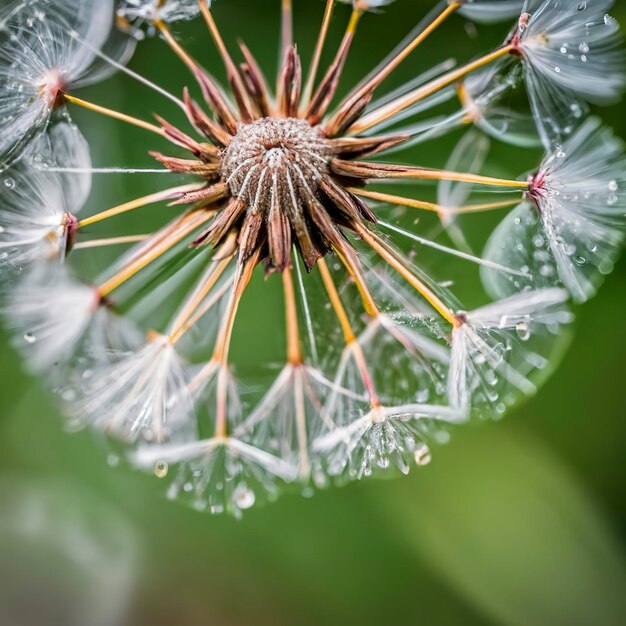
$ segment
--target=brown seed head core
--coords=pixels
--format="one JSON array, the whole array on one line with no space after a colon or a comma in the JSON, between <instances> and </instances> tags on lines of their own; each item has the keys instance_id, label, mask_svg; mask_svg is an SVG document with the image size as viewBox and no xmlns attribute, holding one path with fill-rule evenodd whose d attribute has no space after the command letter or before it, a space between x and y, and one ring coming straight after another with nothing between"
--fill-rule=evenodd
<instances>
[{"instance_id":1,"label":"brown seed head core","mask_svg":"<svg viewBox=\"0 0 626 626\"><path fill-rule=\"evenodd\" d=\"M330 150L329 143L318 128L312 127L306 120L293 118L263 118L252 123L242 125L226 150L223 159L223 175L229 185L232 195L246 202L249 208L268 215L273 202L282 207L288 214L301 208L311 197L315 197L319 179L327 173Z\"/></svg>"}]
</instances>

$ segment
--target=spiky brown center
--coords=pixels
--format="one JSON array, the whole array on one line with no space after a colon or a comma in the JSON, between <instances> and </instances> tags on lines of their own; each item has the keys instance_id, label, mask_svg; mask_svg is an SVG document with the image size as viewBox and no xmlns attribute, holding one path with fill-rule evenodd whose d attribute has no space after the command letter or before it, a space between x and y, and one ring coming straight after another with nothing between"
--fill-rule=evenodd
<instances>
[{"instance_id":1,"label":"spiky brown center","mask_svg":"<svg viewBox=\"0 0 626 626\"><path fill-rule=\"evenodd\" d=\"M232 195L246 202L250 208L269 215L273 202L277 202L283 211L288 214L297 208L293 205L301 205L314 195L318 180L327 173L330 151L329 142L323 137L318 128L314 128L306 120L291 118L263 118L250 124L242 125L225 153L223 163L223 174L229 185Z\"/></svg>"}]
</instances>

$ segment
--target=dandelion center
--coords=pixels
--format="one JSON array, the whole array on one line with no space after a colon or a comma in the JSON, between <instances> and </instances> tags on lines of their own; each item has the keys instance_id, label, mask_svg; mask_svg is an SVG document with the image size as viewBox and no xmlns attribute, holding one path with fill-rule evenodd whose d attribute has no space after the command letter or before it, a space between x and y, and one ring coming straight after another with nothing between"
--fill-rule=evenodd
<instances>
[{"instance_id":1,"label":"dandelion center","mask_svg":"<svg viewBox=\"0 0 626 626\"><path fill-rule=\"evenodd\" d=\"M290 118L282 119L265 118L242 126L225 152L223 170L232 194L264 212L269 212L273 193L278 192L280 204L285 208L300 197L310 195L315 188L316 182L327 170L329 147L320 130L313 127L306 120Z\"/></svg>"}]
</instances>

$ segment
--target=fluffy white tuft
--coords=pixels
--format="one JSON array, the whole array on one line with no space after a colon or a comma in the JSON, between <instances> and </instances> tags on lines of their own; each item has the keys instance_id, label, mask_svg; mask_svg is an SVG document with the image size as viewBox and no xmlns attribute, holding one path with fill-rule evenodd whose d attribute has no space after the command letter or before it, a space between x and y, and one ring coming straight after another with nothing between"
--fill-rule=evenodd
<instances>
[{"instance_id":1,"label":"fluffy white tuft","mask_svg":"<svg viewBox=\"0 0 626 626\"><path fill-rule=\"evenodd\" d=\"M487 245L484 256L494 261L528 269L532 279L499 275L487 268L482 268L483 280L490 293L497 297L502 297L524 288L550 285L560 282L568 289L575 300L581 302L593 296L604 275L610 272L620 250L626 219L626 163L622 143L595 118L591 118L568 140L545 159L533 181L533 190L528 200L507 217L494 232Z\"/></svg>"},{"instance_id":2,"label":"fluffy white tuft","mask_svg":"<svg viewBox=\"0 0 626 626\"><path fill-rule=\"evenodd\" d=\"M46 372L50 374L50 369L67 361L75 352L87 330L100 302L99 296L94 289L79 282L69 275L65 267L53 262L46 262L34 266L8 294L3 309L8 325L15 333L14 345L23 353L31 369L38 372Z\"/></svg>"},{"instance_id":3,"label":"fluffy white tuft","mask_svg":"<svg viewBox=\"0 0 626 626\"><path fill-rule=\"evenodd\" d=\"M568 294L565 290L555 288L525 292L461 315L461 324L452 331L452 349L447 392L449 405L465 413L474 408L502 414L507 404L516 400L519 394L532 395L536 389L532 379L549 365L556 339L562 326L571 322L572 317L567 307Z\"/></svg>"}]
</instances>

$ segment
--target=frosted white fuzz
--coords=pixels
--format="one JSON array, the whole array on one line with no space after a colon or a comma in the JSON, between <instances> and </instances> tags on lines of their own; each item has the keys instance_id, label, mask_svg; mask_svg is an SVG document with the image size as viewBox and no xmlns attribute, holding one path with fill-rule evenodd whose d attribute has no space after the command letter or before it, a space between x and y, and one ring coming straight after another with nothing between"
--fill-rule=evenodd
<instances>
[{"instance_id":1,"label":"frosted white fuzz","mask_svg":"<svg viewBox=\"0 0 626 626\"><path fill-rule=\"evenodd\" d=\"M569 295L565 290L554 288L523 293L467 313L459 313L459 324L452 332L452 349L447 393L450 406L466 413L472 408L494 410L499 414L503 413L508 403L516 399L519 394L531 395L537 390L531 379L540 371L547 367L554 348L554 341L562 325L569 323L572 319L566 304Z\"/></svg>"},{"instance_id":2,"label":"frosted white fuzz","mask_svg":"<svg viewBox=\"0 0 626 626\"><path fill-rule=\"evenodd\" d=\"M195 413L182 362L167 337L158 336L135 352L113 355L113 363L94 368L81 391L82 398L76 405L76 417L83 422L92 424L99 429L127 441L132 441L140 436L149 441L163 442L184 431L190 424L195 430Z\"/></svg>"},{"instance_id":3,"label":"frosted white fuzz","mask_svg":"<svg viewBox=\"0 0 626 626\"><path fill-rule=\"evenodd\" d=\"M370 475L377 469L386 469L392 465L396 467L404 474L408 473L412 464L423 465L428 449L424 440L435 435L440 428L438 422L457 423L463 421L463 414L454 408L435 405L408 404L402 406L373 408L370 412L344 427L336 429L314 441L313 446L314 452L330 475L361 479Z\"/></svg>"},{"instance_id":4,"label":"frosted white fuzz","mask_svg":"<svg viewBox=\"0 0 626 626\"><path fill-rule=\"evenodd\" d=\"M498 276L487 268L482 269L485 284L491 294L500 297L530 286L544 286L561 282L578 302L582 302L593 296L604 275L610 272L621 247L626 219L626 164L622 142L615 138L610 130L602 127L598 119L592 118L581 127L578 132L544 160L538 172L532 179L529 199L504 220L494 232L487 245L485 256L491 260L529 269L532 279L528 280L518 277Z\"/></svg>"},{"instance_id":5,"label":"frosted white fuzz","mask_svg":"<svg viewBox=\"0 0 626 626\"><path fill-rule=\"evenodd\" d=\"M462 6L458 12L470 19L480 23L493 23L513 18L519 15L525 6L528 5L528 0L462 0Z\"/></svg>"},{"instance_id":6,"label":"frosted white fuzz","mask_svg":"<svg viewBox=\"0 0 626 626\"><path fill-rule=\"evenodd\" d=\"M3 279L6 272L19 271L35 260L63 258L76 230L77 222L75 216L80 210L90 191L91 179L90 175L76 174L55 175L38 169L24 160L8 170L1 179L0 190L0 269ZM88 146L77 128L68 122L62 121L51 128L50 133L29 147L28 154L33 156L38 166L51 165L61 158L67 167L88 168L90 164Z\"/></svg>"},{"instance_id":7,"label":"frosted white fuzz","mask_svg":"<svg viewBox=\"0 0 626 626\"><path fill-rule=\"evenodd\" d=\"M65 268L54 263L43 263L34 267L9 293L3 309L8 325L15 333L14 345L24 354L30 368L35 371L50 373L49 369L66 361L74 354L85 333L100 302L97 292L92 288L74 280L67 272Z\"/></svg>"},{"instance_id":8,"label":"frosted white fuzz","mask_svg":"<svg viewBox=\"0 0 626 626\"><path fill-rule=\"evenodd\" d=\"M319 434L324 426L329 427L330 421L325 415L323 404L329 392L330 382L326 381L321 371L315 370L304 365L288 364L281 372L266 394L247 419L233 432L236 437L270 452L279 458L298 468L299 477L304 480L308 479L311 469L309 450L312 439Z\"/></svg>"},{"instance_id":9,"label":"frosted white fuzz","mask_svg":"<svg viewBox=\"0 0 626 626\"><path fill-rule=\"evenodd\" d=\"M198 0L166 0L162 3L161 0L122 0L122 1L117 11L118 15L131 21L141 21L152 22L159 19L165 22L172 22L192 19L198 16L200 12ZM204 0L208 8L212 7L213 0Z\"/></svg>"},{"instance_id":10,"label":"frosted white fuzz","mask_svg":"<svg viewBox=\"0 0 626 626\"><path fill-rule=\"evenodd\" d=\"M579 100L600 104L614 102L623 90L626 79L625 57L621 44L622 40L617 22L607 14L613 4L613 0L589 0L582 2L555 0L546 0L530 15L523 15L513 42L524 59L527 87L533 108L546 144L567 134L584 114Z\"/></svg>"},{"instance_id":11,"label":"frosted white fuzz","mask_svg":"<svg viewBox=\"0 0 626 626\"><path fill-rule=\"evenodd\" d=\"M171 482L167 492L169 498L189 498L195 508L217 514L227 512L240 516L243 511L253 506L261 496L274 497L281 483L293 481L297 476L297 468L270 454L232 437L202 440L180 445L153 446L141 448L130 459L141 468L150 469L160 478L171 477Z\"/></svg>"},{"instance_id":12,"label":"frosted white fuzz","mask_svg":"<svg viewBox=\"0 0 626 626\"><path fill-rule=\"evenodd\" d=\"M59 104L61 92L71 87L80 86L95 58L90 48L103 46L108 38L112 22L112 1L106 0L100 2L81 2L71 10L68 2L63 1L57 4L45 2L40 7L30 2L6 24L0 33L0 82L4 86L0 93L0 170L16 157L35 134L45 128L55 107ZM70 35L73 30L90 43L90 47L81 44ZM26 15L28 19L23 23L21 18Z\"/></svg>"}]
</instances>

